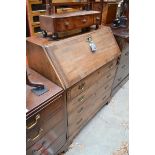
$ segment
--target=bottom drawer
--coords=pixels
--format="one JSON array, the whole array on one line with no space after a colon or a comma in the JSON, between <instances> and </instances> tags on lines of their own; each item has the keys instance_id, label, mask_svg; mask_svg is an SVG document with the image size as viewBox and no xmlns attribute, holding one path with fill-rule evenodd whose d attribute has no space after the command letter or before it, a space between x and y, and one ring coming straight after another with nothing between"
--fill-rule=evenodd
<instances>
[{"instance_id":1,"label":"bottom drawer","mask_svg":"<svg viewBox=\"0 0 155 155\"><path fill-rule=\"evenodd\" d=\"M39 155L50 146L56 145L54 143L59 142L57 142L60 136L61 135L66 133L65 128L65 124L66 123L62 122L57 125L56 126L54 129L52 129L42 138L31 147L29 148L31 149L28 149L26 154L29 155Z\"/></svg>"}]
</instances>

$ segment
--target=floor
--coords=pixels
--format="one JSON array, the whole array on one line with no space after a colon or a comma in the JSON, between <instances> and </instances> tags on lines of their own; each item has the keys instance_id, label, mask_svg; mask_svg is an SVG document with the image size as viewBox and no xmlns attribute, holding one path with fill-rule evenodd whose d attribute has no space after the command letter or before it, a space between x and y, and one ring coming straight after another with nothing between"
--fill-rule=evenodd
<instances>
[{"instance_id":1,"label":"floor","mask_svg":"<svg viewBox=\"0 0 155 155\"><path fill-rule=\"evenodd\" d=\"M128 119L129 115L129 82L127 82L114 96L109 104L101 109L97 114L85 127L79 134L73 142L69 150L64 154L67 155L128 155L128 135L129 123Z\"/></svg>"}]
</instances>

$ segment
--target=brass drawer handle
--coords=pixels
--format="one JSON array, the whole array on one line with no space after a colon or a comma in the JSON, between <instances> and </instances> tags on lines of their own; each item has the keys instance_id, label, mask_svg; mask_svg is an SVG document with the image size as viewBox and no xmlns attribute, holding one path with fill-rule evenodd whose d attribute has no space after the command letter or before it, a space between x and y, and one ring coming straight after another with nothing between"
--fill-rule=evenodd
<instances>
[{"instance_id":1,"label":"brass drawer handle","mask_svg":"<svg viewBox=\"0 0 155 155\"><path fill-rule=\"evenodd\" d=\"M113 63L109 65L108 68L111 69L113 68Z\"/></svg>"},{"instance_id":2,"label":"brass drawer handle","mask_svg":"<svg viewBox=\"0 0 155 155\"><path fill-rule=\"evenodd\" d=\"M83 121L83 118L81 118L76 124L78 125L79 124Z\"/></svg>"},{"instance_id":3,"label":"brass drawer handle","mask_svg":"<svg viewBox=\"0 0 155 155\"><path fill-rule=\"evenodd\" d=\"M107 77L107 79L111 77L111 74L108 74L110 75L107 75L106 79Z\"/></svg>"},{"instance_id":4,"label":"brass drawer handle","mask_svg":"<svg viewBox=\"0 0 155 155\"><path fill-rule=\"evenodd\" d=\"M126 66L127 65L124 65L120 68L124 69Z\"/></svg>"},{"instance_id":5,"label":"brass drawer handle","mask_svg":"<svg viewBox=\"0 0 155 155\"><path fill-rule=\"evenodd\" d=\"M100 19L100 17L96 17L96 20L99 21Z\"/></svg>"},{"instance_id":6,"label":"brass drawer handle","mask_svg":"<svg viewBox=\"0 0 155 155\"><path fill-rule=\"evenodd\" d=\"M32 125L25 127L29 130L32 129L37 123L40 118L40 114L38 114L37 116L36 114L35 121Z\"/></svg>"},{"instance_id":7,"label":"brass drawer handle","mask_svg":"<svg viewBox=\"0 0 155 155\"><path fill-rule=\"evenodd\" d=\"M106 96L106 95L101 99L104 100L105 100Z\"/></svg>"},{"instance_id":8,"label":"brass drawer handle","mask_svg":"<svg viewBox=\"0 0 155 155\"><path fill-rule=\"evenodd\" d=\"M82 22L85 23L88 21L85 19L83 19Z\"/></svg>"},{"instance_id":9,"label":"brass drawer handle","mask_svg":"<svg viewBox=\"0 0 155 155\"><path fill-rule=\"evenodd\" d=\"M65 26L69 26L69 22L65 22L65 24L64 22Z\"/></svg>"},{"instance_id":10,"label":"brass drawer handle","mask_svg":"<svg viewBox=\"0 0 155 155\"><path fill-rule=\"evenodd\" d=\"M76 112L81 113L82 112L84 108L82 107L83 108L79 108L81 109Z\"/></svg>"},{"instance_id":11,"label":"brass drawer handle","mask_svg":"<svg viewBox=\"0 0 155 155\"><path fill-rule=\"evenodd\" d=\"M40 128L38 134L34 137L33 138L29 138L28 141L34 141L38 138L39 138L41 134L43 131L44 130Z\"/></svg>"},{"instance_id":12,"label":"brass drawer handle","mask_svg":"<svg viewBox=\"0 0 155 155\"><path fill-rule=\"evenodd\" d=\"M85 82L84 82L80 85L79 85L78 89L83 90L84 90Z\"/></svg>"},{"instance_id":13,"label":"brass drawer handle","mask_svg":"<svg viewBox=\"0 0 155 155\"><path fill-rule=\"evenodd\" d=\"M41 147L37 150L33 150L33 152L42 152L43 150L44 148L45 150L44 145L46 141L43 141Z\"/></svg>"},{"instance_id":14,"label":"brass drawer handle","mask_svg":"<svg viewBox=\"0 0 155 155\"><path fill-rule=\"evenodd\" d=\"M85 96L83 96L79 98L78 101L81 102L84 100Z\"/></svg>"},{"instance_id":15,"label":"brass drawer handle","mask_svg":"<svg viewBox=\"0 0 155 155\"><path fill-rule=\"evenodd\" d=\"M105 85L105 91L109 86L108 84L106 87Z\"/></svg>"},{"instance_id":16,"label":"brass drawer handle","mask_svg":"<svg viewBox=\"0 0 155 155\"><path fill-rule=\"evenodd\" d=\"M128 56L129 54L129 52L127 52L126 51L125 56Z\"/></svg>"}]
</instances>

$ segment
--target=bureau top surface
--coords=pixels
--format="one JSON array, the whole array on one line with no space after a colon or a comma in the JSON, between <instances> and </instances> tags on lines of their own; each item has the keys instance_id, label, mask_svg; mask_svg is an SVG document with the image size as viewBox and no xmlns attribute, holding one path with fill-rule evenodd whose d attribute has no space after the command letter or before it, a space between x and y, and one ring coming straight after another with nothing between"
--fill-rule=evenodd
<instances>
[{"instance_id":1,"label":"bureau top surface","mask_svg":"<svg viewBox=\"0 0 155 155\"><path fill-rule=\"evenodd\" d=\"M110 27L104 27L104 26L99 29L94 31L72 37L58 41L47 41L47 39L43 39L38 37L28 38L27 41L42 47L44 49L43 52L45 52L47 57L46 60L50 61L54 65L57 72L59 76L62 80L65 86L65 88L68 88L75 84L101 67L116 58L120 55L120 50L111 30ZM94 52L91 51L89 43L87 39L89 37L91 37L93 42L96 46L96 51Z\"/></svg>"},{"instance_id":2,"label":"bureau top surface","mask_svg":"<svg viewBox=\"0 0 155 155\"><path fill-rule=\"evenodd\" d=\"M29 78L31 82L35 83L39 83L44 84L45 88L49 89L48 90L47 92L39 96L32 92L33 87L31 87L27 85L26 86L26 108L27 114L30 113L41 106L44 106L48 100L53 98L53 99L57 96L63 92L62 88L61 88L52 82L48 80L33 70L29 68L27 68L28 74L28 78Z\"/></svg>"},{"instance_id":3,"label":"bureau top surface","mask_svg":"<svg viewBox=\"0 0 155 155\"><path fill-rule=\"evenodd\" d=\"M40 15L43 17L57 18L64 18L71 17L80 16L89 15L98 14L101 12L97 11L78 11L74 12L71 12L60 14L44 15Z\"/></svg>"}]
</instances>

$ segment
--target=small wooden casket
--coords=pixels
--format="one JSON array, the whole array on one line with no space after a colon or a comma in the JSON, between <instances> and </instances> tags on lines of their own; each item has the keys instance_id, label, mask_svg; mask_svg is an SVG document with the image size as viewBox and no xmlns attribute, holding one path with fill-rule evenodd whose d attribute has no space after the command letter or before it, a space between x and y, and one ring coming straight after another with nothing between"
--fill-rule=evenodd
<instances>
[{"instance_id":1,"label":"small wooden casket","mask_svg":"<svg viewBox=\"0 0 155 155\"><path fill-rule=\"evenodd\" d=\"M41 28L44 32L45 36L47 35L46 32L51 32L51 33L56 35L59 32L63 32L67 31L80 29L84 28L89 27L92 25L97 25L97 28L100 23L100 12L98 11L79 11L75 12L70 12L62 14L43 15L40 15L39 19L40 21L40 26Z\"/></svg>"},{"instance_id":2,"label":"small wooden casket","mask_svg":"<svg viewBox=\"0 0 155 155\"><path fill-rule=\"evenodd\" d=\"M117 66L117 59L120 54L120 50L110 28L108 27L102 27L97 30L87 33L62 40L58 41L50 41L46 38L32 37L27 39L27 52L28 60L30 67L37 71L43 75L63 88L66 92L67 109L68 123L68 136L71 140L81 129L95 114L99 109L109 101L112 88L112 85L114 78Z\"/></svg>"}]
</instances>

